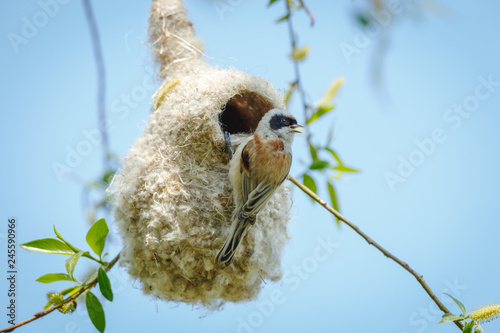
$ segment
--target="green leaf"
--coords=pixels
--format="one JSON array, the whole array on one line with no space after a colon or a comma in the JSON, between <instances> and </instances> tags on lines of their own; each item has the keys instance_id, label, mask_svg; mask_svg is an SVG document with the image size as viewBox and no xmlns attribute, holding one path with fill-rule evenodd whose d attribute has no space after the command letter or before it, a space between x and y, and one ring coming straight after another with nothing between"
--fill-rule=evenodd
<instances>
[{"instance_id":1,"label":"green leaf","mask_svg":"<svg viewBox=\"0 0 500 333\"><path fill-rule=\"evenodd\" d=\"M359 14L356 18L359 23L361 23L362 26L366 26L368 25L370 21L369 20L366 16Z\"/></svg>"},{"instance_id":2,"label":"green leaf","mask_svg":"<svg viewBox=\"0 0 500 333\"><path fill-rule=\"evenodd\" d=\"M317 193L317 189L316 184L313 178L310 176L306 174L304 174L303 177L303 184L313 192L316 194Z\"/></svg>"},{"instance_id":3,"label":"green leaf","mask_svg":"<svg viewBox=\"0 0 500 333\"><path fill-rule=\"evenodd\" d=\"M37 282L46 283L50 283L58 281L73 281L71 277L69 275L62 273L49 273L51 274L46 274L40 277L35 281Z\"/></svg>"},{"instance_id":4,"label":"green leaf","mask_svg":"<svg viewBox=\"0 0 500 333\"><path fill-rule=\"evenodd\" d=\"M100 257L104 247L106 237L109 231L109 229L104 218L102 218L95 222L92 226L88 232L86 236L86 240L89 245L94 252Z\"/></svg>"},{"instance_id":5,"label":"green leaf","mask_svg":"<svg viewBox=\"0 0 500 333\"><path fill-rule=\"evenodd\" d=\"M61 235L60 234L56 229L55 224L53 226L54 233L56 234L57 238L58 238L62 241L65 242Z\"/></svg>"},{"instance_id":6,"label":"green leaf","mask_svg":"<svg viewBox=\"0 0 500 333\"><path fill-rule=\"evenodd\" d=\"M66 245L76 253L76 252L80 252L81 250L75 247L64 239L56 229L54 224L54 226L53 227L55 235L57 236L57 238L64 242Z\"/></svg>"},{"instance_id":7,"label":"green leaf","mask_svg":"<svg viewBox=\"0 0 500 333\"><path fill-rule=\"evenodd\" d=\"M449 297L455 302L462 312L462 316L463 314L465 317L466 311L466 309L464 305L458 300L449 294L447 293L443 293Z\"/></svg>"},{"instance_id":8,"label":"green leaf","mask_svg":"<svg viewBox=\"0 0 500 333\"><path fill-rule=\"evenodd\" d=\"M311 116L306 122L306 124L309 124L313 122L318 119L325 114L334 109L334 107L332 106L320 106L322 107L318 107L318 108Z\"/></svg>"},{"instance_id":9,"label":"green leaf","mask_svg":"<svg viewBox=\"0 0 500 333\"><path fill-rule=\"evenodd\" d=\"M336 152L331 149L332 148L327 147L325 148L329 153L330 151L330 153L337 162L340 165L338 166L342 166L343 164L342 162L336 153Z\"/></svg>"},{"instance_id":10,"label":"green leaf","mask_svg":"<svg viewBox=\"0 0 500 333\"><path fill-rule=\"evenodd\" d=\"M464 328L463 331L463 333L472 333L472 332L474 325L474 321L470 321L472 322L467 323Z\"/></svg>"},{"instance_id":11,"label":"green leaf","mask_svg":"<svg viewBox=\"0 0 500 333\"><path fill-rule=\"evenodd\" d=\"M100 188L101 186L102 185L98 182L89 182L91 183L87 183L86 186L88 188Z\"/></svg>"},{"instance_id":12,"label":"green leaf","mask_svg":"<svg viewBox=\"0 0 500 333\"><path fill-rule=\"evenodd\" d=\"M332 183L328 181L327 184L332 206L336 211L340 211L339 207L338 200L335 189Z\"/></svg>"},{"instance_id":13,"label":"green leaf","mask_svg":"<svg viewBox=\"0 0 500 333\"><path fill-rule=\"evenodd\" d=\"M355 173L359 172L359 170L343 166L344 165L338 165L340 166L332 167L333 170L336 170L342 172L348 172Z\"/></svg>"},{"instance_id":14,"label":"green leaf","mask_svg":"<svg viewBox=\"0 0 500 333\"><path fill-rule=\"evenodd\" d=\"M319 160L318 159L317 152L317 148L315 147L310 143L309 144L310 154L313 161Z\"/></svg>"},{"instance_id":15,"label":"green leaf","mask_svg":"<svg viewBox=\"0 0 500 333\"><path fill-rule=\"evenodd\" d=\"M443 315L441 320L437 324L450 322L461 320L465 319L464 318L463 316L459 316L449 313L447 313Z\"/></svg>"},{"instance_id":16,"label":"green leaf","mask_svg":"<svg viewBox=\"0 0 500 333\"><path fill-rule=\"evenodd\" d=\"M287 14L283 16L276 21L276 23L279 23L289 19L290 14Z\"/></svg>"},{"instance_id":17,"label":"green leaf","mask_svg":"<svg viewBox=\"0 0 500 333\"><path fill-rule=\"evenodd\" d=\"M317 103L317 107L320 108L325 108L329 106L333 100L337 93L340 87L343 83L344 81L344 77L340 77L334 81L329 87L323 96L321 100Z\"/></svg>"},{"instance_id":18,"label":"green leaf","mask_svg":"<svg viewBox=\"0 0 500 333\"><path fill-rule=\"evenodd\" d=\"M475 324L474 333L483 333L483 330L480 324L477 323Z\"/></svg>"},{"instance_id":19,"label":"green leaf","mask_svg":"<svg viewBox=\"0 0 500 333\"><path fill-rule=\"evenodd\" d=\"M329 130L326 143L325 146L326 147L330 146L331 143L333 139L334 135L334 126L332 125Z\"/></svg>"},{"instance_id":20,"label":"green leaf","mask_svg":"<svg viewBox=\"0 0 500 333\"><path fill-rule=\"evenodd\" d=\"M270 0L268 4L268 6L269 6L276 2L278 0Z\"/></svg>"},{"instance_id":21,"label":"green leaf","mask_svg":"<svg viewBox=\"0 0 500 333\"><path fill-rule=\"evenodd\" d=\"M19 245L24 249L31 252L46 253L58 254L67 255L72 255L76 253L63 242L57 239L49 238L44 238L25 243Z\"/></svg>"},{"instance_id":22,"label":"green leaf","mask_svg":"<svg viewBox=\"0 0 500 333\"><path fill-rule=\"evenodd\" d=\"M69 275L72 279L74 279L73 274L75 268L78 261L81 257L83 254L83 252L81 251L77 253L76 253L66 260L65 265L65 267Z\"/></svg>"},{"instance_id":23,"label":"green leaf","mask_svg":"<svg viewBox=\"0 0 500 333\"><path fill-rule=\"evenodd\" d=\"M76 286L73 290L69 292L68 297L71 297L72 296L81 290L81 287L82 289L85 285L82 284L83 287Z\"/></svg>"},{"instance_id":24,"label":"green leaf","mask_svg":"<svg viewBox=\"0 0 500 333\"><path fill-rule=\"evenodd\" d=\"M306 45L298 48L294 48L291 53L291 57L294 61L299 62L305 59L308 55L310 51L310 47Z\"/></svg>"},{"instance_id":25,"label":"green leaf","mask_svg":"<svg viewBox=\"0 0 500 333\"><path fill-rule=\"evenodd\" d=\"M296 87L296 83L289 83L288 88L285 93L285 99L284 97L285 103L285 105L288 105L290 101L290 97L291 98L294 91Z\"/></svg>"},{"instance_id":26,"label":"green leaf","mask_svg":"<svg viewBox=\"0 0 500 333\"><path fill-rule=\"evenodd\" d=\"M92 281L97 278L98 274L98 273L99 272L95 271L93 272L87 276L85 277L84 282L86 284L90 283Z\"/></svg>"},{"instance_id":27,"label":"green leaf","mask_svg":"<svg viewBox=\"0 0 500 333\"><path fill-rule=\"evenodd\" d=\"M107 184L109 184L110 180L112 179L115 174L115 171L113 170L108 170L103 174L102 181Z\"/></svg>"},{"instance_id":28,"label":"green leaf","mask_svg":"<svg viewBox=\"0 0 500 333\"><path fill-rule=\"evenodd\" d=\"M103 296L110 301L113 301L113 294L110 282L108 277L106 273L102 268L103 267L99 267L98 272L98 278L99 288Z\"/></svg>"},{"instance_id":29,"label":"green leaf","mask_svg":"<svg viewBox=\"0 0 500 333\"><path fill-rule=\"evenodd\" d=\"M103 333L105 328L105 317L103 308L100 302L96 296L89 291L88 291L86 295L86 305L89 316L92 322L96 328L99 332Z\"/></svg>"},{"instance_id":30,"label":"green leaf","mask_svg":"<svg viewBox=\"0 0 500 333\"><path fill-rule=\"evenodd\" d=\"M329 166L329 163L327 161L317 160L313 162L309 168L311 170L321 170Z\"/></svg>"},{"instance_id":31,"label":"green leaf","mask_svg":"<svg viewBox=\"0 0 500 333\"><path fill-rule=\"evenodd\" d=\"M61 291L60 293L63 295L65 295L69 293L71 296L71 294L74 290L79 288L79 286L74 286L67 288Z\"/></svg>"},{"instance_id":32,"label":"green leaf","mask_svg":"<svg viewBox=\"0 0 500 333\"><path fill-rule=\"evenodd\" d=\"M328 181L327 184L331 202L332 208L333 208L338 212L340 211L338 201L338 197L337 197L335 189L332 183ZM337 217L335 217L337 224L340 224L340 222Z\"/></svg>"}]
</instances>

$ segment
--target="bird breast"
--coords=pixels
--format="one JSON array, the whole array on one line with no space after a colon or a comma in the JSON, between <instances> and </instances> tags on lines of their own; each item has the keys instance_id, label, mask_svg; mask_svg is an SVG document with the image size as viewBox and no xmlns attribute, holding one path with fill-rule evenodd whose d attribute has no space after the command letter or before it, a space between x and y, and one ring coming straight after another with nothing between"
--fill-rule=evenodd
<instances>
[{"instance_id":1,"label":"bird breast","mask_svg":"<svg viewBox=\"0 0 500 333\"><path fill-rule=\"evenodd\" d=\"M268 184L278 185L282 183L288 175L291 165L292 157L282 140L274 136L264 137L254 134L254 144L252 148L255 149L255 154L250 154L251 158L250 159L250 176L257 179L260 182L264 182ZM254 171L258 169L258 173Z\"/></svg>"}]
</instances>

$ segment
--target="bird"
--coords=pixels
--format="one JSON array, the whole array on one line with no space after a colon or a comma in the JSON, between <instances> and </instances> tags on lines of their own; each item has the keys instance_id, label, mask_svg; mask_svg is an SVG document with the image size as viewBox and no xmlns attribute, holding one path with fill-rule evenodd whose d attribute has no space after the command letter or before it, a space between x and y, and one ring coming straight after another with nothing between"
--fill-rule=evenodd
<instances>
[{"instance_id":1,"label":"bird","mask_svg":"<svg viewBox=\"0 0 500 333\"><path fill-rule=\"evenodd\" d=\"M303 126L285 109L272 109L265 114L259 122L254 134L249 136L239 145L230 162L229 171L229 177L233 190L235 209L232 216L232 222L228 238L216 257L216 261L229 266L233 260L238 246L244 237L249 227L255 223L257 214L263 209L273 194L287 178L292 162L292 144L295 133L301 133L296 129Z\"/></svg>"}]
</instances>

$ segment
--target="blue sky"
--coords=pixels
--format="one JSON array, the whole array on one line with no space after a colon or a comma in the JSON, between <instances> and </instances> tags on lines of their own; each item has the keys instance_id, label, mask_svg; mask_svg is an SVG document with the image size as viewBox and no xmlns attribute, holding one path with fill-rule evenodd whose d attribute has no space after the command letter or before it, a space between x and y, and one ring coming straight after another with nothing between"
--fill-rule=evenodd
<instances>
[{"instance_id":1,"label":"blue sky","mask_svg":"<svg viewBox=\"0 0 500 333\"><path fill-rule=\"evenodd\" d=\"M500 27L498 2L436 1L411 1L381 29L359 44L361 27L353 20L357 10L364 8L363 1L307 2L317 21L312 28L303 12L294 17L300 45L310 45L310 57L300 66L310 102L318 101L332 80L342 75L346 80L337 98L335 112L311 127L318 144L332 125L336 127L334 146L347 165L363 170L336 182L342 213L383 246L415 268L451 310L458 311L441 293L449 292L470 307L500 300L498 255L500 251L498 150L500 113L500 48L497 42ZM329 215L295 189L290 231L292 238L284 252L283 268L289 278L277 283L267 283L257 301L243 304L228 304L222 311L210 313L181 304L172 304L142 296L138 281L131 281L121 267L110 274L116 292L114 303L104 302L108 333L144 330L178 332L334 332L456 332L454 325L436 325L440 316L416 280L345 226L338 228ZM85 140L85 132L96 128L95 90L96 80L91 43L80 0L67 0L21 44L13 47L8 33L23 34L23 26L39 17L43 7L38 1L10 1L0 4L0 58L2 62L2 172L1 210L4 221L10 216L18 217L17 242L52 236L53 225L71 241L83 247L88 224L82 204L82 181L92 181L102 172L100 147L91 146L88 156L77 162L70 175L59 180L53 169L54 162L64 163L69 152ZM232 9L223 13L216 11L216 0L186 0L186 6L211 63L223 67L233 67L267 79L282 91L293 78L286 25L273 23L284 13L283 2L267 8L267 1L222 1ZM122 157L139 134L149 114L153 65L146 41L149 2L125 3L111 0L92 3L101 35L108 80L107 107L127 105L126 96L136 94L125 110L108 114L113 127L110 136L112 150ZM62 257L18 251L18 321L28 317L43 307L47 291L66 288L66 283L46 285L33 282L42 274L64 270ZM82 306L72 316L55 313L24 327L17 332L95 332ZM327 240L334 243L327 259L318 263L308 274L298 275L293 268L312 260L315 249ZM303 138L294 143L293 175L300 175L304 168L299 157L308 155ZM270 309L266 307L275 289L285 296ZM294 98L289 110L301 119L300 103ZM349 43L358 51L347 58L340 47ZM482 326L486 332L498 332L500 320ZM114 255L121 247L116 236L108 251ZM1 248L5 248L6 222L0 230ZM7 286L5 280L0 285L3 303ZM402 177L390 185L388 173ZM374 70L381 70L381 81L374 80ZM381 44L388 47L379 62ZM75 274L87 272L83 264ZM320 195L326 198L326 188L320 188ZM3 313L0 327L7 326Z\"/></svg>"}]
</instances>

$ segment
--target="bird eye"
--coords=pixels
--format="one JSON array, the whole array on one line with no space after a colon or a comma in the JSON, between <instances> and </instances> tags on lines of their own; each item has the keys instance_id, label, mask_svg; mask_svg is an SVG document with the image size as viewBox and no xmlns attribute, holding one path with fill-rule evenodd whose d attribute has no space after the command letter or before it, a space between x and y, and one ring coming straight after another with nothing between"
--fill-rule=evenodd
<instances>
[{"instance_id":1,"label":"bird eye","mask_svg":"<svg viewBox=\"0 0 500 333\"><path fill-rule=\"evenodd\" d=\"M286 119L285 118L281 118L281 124L286 125L287 123Z\"/></svg>"}]
</instances>

